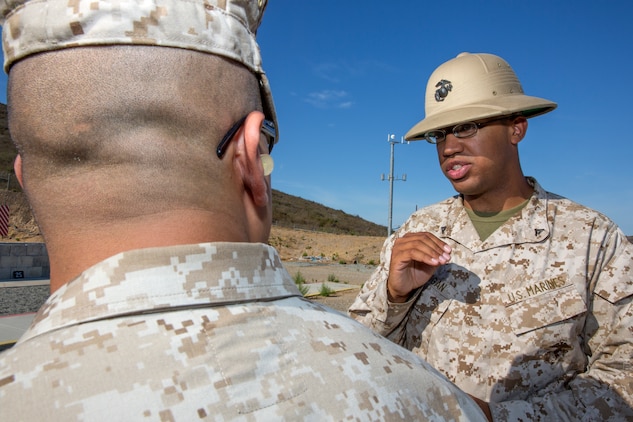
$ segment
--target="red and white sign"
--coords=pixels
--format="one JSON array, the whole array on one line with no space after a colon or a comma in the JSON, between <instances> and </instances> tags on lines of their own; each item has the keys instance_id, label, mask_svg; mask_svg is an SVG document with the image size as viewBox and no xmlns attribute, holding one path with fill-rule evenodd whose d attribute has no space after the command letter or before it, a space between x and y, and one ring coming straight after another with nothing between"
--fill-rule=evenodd
<instances>
[{"instance_id":1,"label":"red and white sign","mask_svg":"<svg viewBox=\"0 0 633 422\"><path fill-rule=\"evenodd\" d=\"M4 237L8 235L9 219L9 209L8 205L0 205L0 235Z\"/></svg>"}]
</instances>

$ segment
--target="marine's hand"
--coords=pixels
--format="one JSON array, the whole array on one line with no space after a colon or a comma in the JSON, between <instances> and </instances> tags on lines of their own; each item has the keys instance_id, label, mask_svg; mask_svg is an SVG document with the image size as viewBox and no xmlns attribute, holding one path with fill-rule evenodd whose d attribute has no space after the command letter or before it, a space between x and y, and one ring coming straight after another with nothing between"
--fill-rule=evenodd
<instances>
[{"instance_id":1,"label":"marine's hand","mask_svg":"<svg viewBox=\"0 0 633 422\"><path fill-rule=\"evenodd\" d=\"M451 247L432 234L425 232L419 233L409 233L395 240L392 251L387 287L390 300L394 302L405 302L412 291L425 284L431 277L437 268L450 260Z\"/></svg>"}]
</instances>

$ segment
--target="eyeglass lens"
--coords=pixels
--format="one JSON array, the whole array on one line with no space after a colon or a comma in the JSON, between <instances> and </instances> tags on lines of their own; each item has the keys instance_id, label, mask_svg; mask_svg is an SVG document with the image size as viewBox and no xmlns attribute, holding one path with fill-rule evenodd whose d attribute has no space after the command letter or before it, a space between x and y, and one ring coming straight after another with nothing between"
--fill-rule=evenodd
<instances>
[{"instance_id":1,"label":"eyeglass lens","mask_svg":"<svg viewBox=\"0 0 633 422\"><path fill-rule=\"evenodd\" d=\"M439 129L427 132L424 136L425 140L433 145L445 141L447 132L452 134L456 137L460 139L468 138L473 136L478 132L479 128L484 127L484 126L497 121L508 119L505 115L504 117L491 120L482 123L468 122L462 123L454 126L452 130L448 129Z\"/></svg>"}]
</instances>

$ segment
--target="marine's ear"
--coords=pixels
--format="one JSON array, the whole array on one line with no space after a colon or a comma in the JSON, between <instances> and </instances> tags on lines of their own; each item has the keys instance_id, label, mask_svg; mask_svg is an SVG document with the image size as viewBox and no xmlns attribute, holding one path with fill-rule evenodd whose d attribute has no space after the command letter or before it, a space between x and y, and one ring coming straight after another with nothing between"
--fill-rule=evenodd
<instances>
[{"instance_id":1,"label":"marine's ear","mask_svg":"<svg viewBox=\"0 0 633 422\"><path fill-rule=\"evenodd\" d=\"M250 192L253 202L256 207L266 207L270 204L269 181L264 172L264 169L260 155L261 128L264 118L264 114L258 111L252 111L245 119L238 143L236 153L234 157L239 168L245 189Z\"/></svg>"},{"instance_id":2,"label":"marine's ear","mask_svg":"<svg viewBox=\"0 0 633 422\"><path fill-rule=\"evenodd\" d=\"M511 124L512 132L512 143L516 145L524 138L527 131L528 126L528 122L526 118L522 116L517 116L519 117L514 118Z\"/></svg>"},{"instance_id":3,"label":"marine's ear","mask_svg":"<svg viewBox=\"0 0 633 422\"><path fill-rule=\"evenodd\" d=\"M24 188L22 178L22 159L20 154L18 154L15 159L14 162L14 171L17 179L21 187Z\"/></svg>"}]
</instances>

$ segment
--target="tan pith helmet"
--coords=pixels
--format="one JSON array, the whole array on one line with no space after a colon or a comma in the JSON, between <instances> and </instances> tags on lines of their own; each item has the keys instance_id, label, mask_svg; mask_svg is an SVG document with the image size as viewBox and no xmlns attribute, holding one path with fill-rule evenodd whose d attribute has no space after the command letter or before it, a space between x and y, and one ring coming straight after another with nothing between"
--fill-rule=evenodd
<instances>
[{"instance_id":1,"label":"tan pith helmet","mask_svg":"<svg viewBox=\"0 0 633 422\"><path fill-rule=\"evenodd\" d=\"M522 87L514 71L505 60L495 55L482 53L461 53L457 57L442 64L431 75L427 84L425 99L425 118L408 131L404 138L408 140L421 140L428 131L453 126L460 123L519 113L528 118L547 113L555 109L557 104L545 99L525 95Z\"/></svg>"},{"instance_id":2,"label":"tan pith helmet","mask_svg":"<svg viewBox=\"0 0 633 422\"><path fill-rule=\"evenodd\" d=\"M203 1L181 0L72 0L0 0L0 21L5 61L4 68L7 73L13 63L32 54L74 47L104 45L146 45L187 49L222 56L240 63L246 67L258 77L264 114L274 122L278 140L278 125L273 99L268 80L263 70L260 50L255 37L268 0L207 0Z\"/></svg>"}]
</instances>

